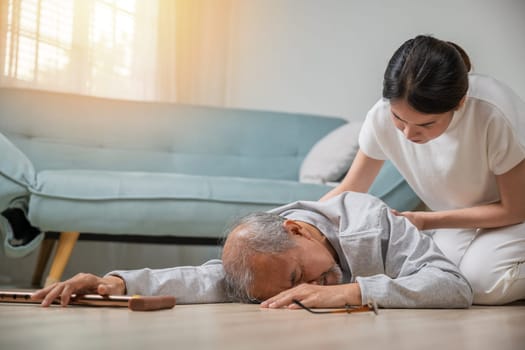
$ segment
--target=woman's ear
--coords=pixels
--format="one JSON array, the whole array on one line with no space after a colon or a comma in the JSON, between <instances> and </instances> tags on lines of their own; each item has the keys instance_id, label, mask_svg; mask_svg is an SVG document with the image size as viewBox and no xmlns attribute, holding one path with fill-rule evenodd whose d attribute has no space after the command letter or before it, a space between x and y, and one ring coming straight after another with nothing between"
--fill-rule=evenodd
<instances>
[{"instance_id":1,"label":"woman's ear","mask_svg":"<svg viewBox=\"0 0 525 350\"><path fill-rule=\"evenodd\" d=\"M467 96L465 95L460 101L455 109L455 110L459 110L462 106L463 108L464 102L465 104L466 98Z\"/></svg>"}]
</instances>

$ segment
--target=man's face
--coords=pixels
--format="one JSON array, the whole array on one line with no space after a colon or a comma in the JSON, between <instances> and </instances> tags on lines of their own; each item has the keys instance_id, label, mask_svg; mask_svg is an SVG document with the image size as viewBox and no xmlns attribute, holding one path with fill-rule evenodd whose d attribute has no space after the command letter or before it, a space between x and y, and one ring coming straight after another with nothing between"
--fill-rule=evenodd
<instances>
[{"instance_id":1,"label":"man's face","mask_svg":"<svg viewBox=\"0 0 525 350\"><path fill-rule=\"evenodd\" d=\"M340 269L329 250L320 242L310 237L305 237L300 235L296 235L292 238L296 241L297 246L282 253L276 254L270 254L258 253L251 257L251 265L253 269L254 279L251 290L251 295L261 301L265 300L283 291L303 283L309 283L323 285L332 285L342 283L342 273Z\"/></svg>"}]
</instances>

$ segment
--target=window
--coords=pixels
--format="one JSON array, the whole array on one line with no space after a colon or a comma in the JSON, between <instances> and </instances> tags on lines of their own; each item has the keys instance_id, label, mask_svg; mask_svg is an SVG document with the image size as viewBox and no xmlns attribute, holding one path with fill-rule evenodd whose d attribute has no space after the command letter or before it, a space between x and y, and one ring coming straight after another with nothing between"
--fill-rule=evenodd
<instances>
[{"instance_id":1,"label":"window","mask_svg":"<svg viewBox=\"0 0 525 350\"><path fill-rule=\"evenodd\" d=\"M53 78L45 74L58 69L64 69L68 66L72 43L72 21L73 7L72 1L63 1L59 4L55 1L24 0L20 1L9 0L8 4L7 31L4 71L5 76L27 81L48 80Z\"/></svg>"},{"instance_id":2,"label":"window","mask_svg":"<svg viewBox=\"0 0 525 350\"><path fill-rule=\"evenodd\" d=\"M123 0L7 0L7 14L4 18L6 25L4 47L0 52L4 57L0 61L4 63L0 70L3 74L2 81L13 82L20 86L40 87L109 96L132 97L143 90L143 86L137 86L137 80L143 80L142 76L152 71L143 65L154 66L155 58L156 30L154 25L156 13L155 1ZM137 24L142 26L138 35Z\"/></svg>"}]
</instances>

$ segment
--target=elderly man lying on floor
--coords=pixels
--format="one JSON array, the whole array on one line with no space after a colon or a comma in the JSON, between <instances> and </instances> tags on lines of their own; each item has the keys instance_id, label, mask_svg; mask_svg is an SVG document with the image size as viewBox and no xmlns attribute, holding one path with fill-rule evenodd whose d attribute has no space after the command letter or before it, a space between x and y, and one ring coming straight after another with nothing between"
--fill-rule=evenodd
<instances>
[{"instance_id":1,"label":"elderly man lying on floor","mask_svg":"<svg viewBox=\"0 0 525 350\"><path fill-rule=\"evenodd\" d=\"M324 202L299 201L273 210L269 213L255 213L241 219L229 233L223 249L222 260L213 260L199 267L179 267L155 270L149 269L111 272L102 278L89 274L79 274L68 280L45 288L34 294L34 299L43 299L42 306L48 306L55 297L61 297L62 304L66 306L72 294L92 293L109 294L175 295L178 303L208 303L234 301L249 302L262 302L262 307L277 308L283 307L296 308L295 299L310 307L338 307L346 305L365 305L373 300L381 307L406 308L466 308L472 304L472 288L454 264L445 258L429 236L420 232L405 218L392 215L389 208L381 201L369 195L349 192Z\"/></svg>"}]
</instances>

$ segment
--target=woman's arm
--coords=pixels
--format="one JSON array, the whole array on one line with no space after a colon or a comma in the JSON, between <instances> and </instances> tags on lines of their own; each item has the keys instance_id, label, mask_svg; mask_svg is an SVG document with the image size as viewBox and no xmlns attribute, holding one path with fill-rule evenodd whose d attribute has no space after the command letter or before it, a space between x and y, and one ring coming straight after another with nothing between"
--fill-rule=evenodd
<instances>
[{"instance_id":1,"label":"woman's arm","mask_svg":"<svg viewBox=\"0 0 525 350\"><path fill-rule=\"evenodd\" d=\"M401 213L393 212L397 215L405 216L416 226L420 229L455 228L491 228L512 225L525 221L525 159L516 166L507 172L496 177L497 182L500 195L500 202L468 208L453 210L433 212L405 212Z\"/></svg>"},{"instance_id":2,"label":"woman's arm","mask_svg":"<svg viewBox=\"0 0 525 350\"><path fill-rule=\"evenodd\" d=\"M355 158L352 163L351 167L347 173L341 184L340 184L323 196L319 201L323 201L331 198L345 191L367 192L380 170L384 162L383 160L379 160L369 157L360 150L357 153Z\"/></svg>"}]
</instances>

